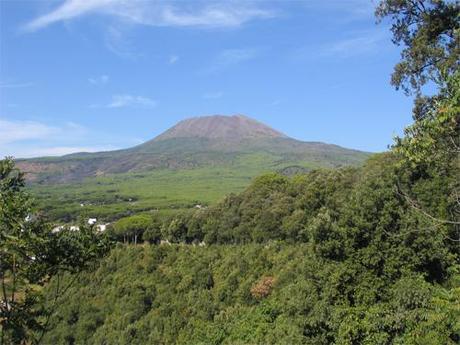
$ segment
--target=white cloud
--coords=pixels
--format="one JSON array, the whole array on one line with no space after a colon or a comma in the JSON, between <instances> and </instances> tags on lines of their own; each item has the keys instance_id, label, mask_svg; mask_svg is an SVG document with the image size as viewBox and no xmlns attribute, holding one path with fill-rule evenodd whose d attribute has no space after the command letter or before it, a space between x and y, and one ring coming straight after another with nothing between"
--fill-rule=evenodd
<instances>
[{"instance_id":1,"label":"white cloud","mask_svg":"<svg viewBox=\"0 0 460 345\"><path fill-rule=\"evenodd\" d=\"M72 122L68 122L60 126L50 125L35 121L24 121L0 119L0 145L11 144L17 142L40 140L61 139L72 137L81 137L87 133L87 129L80 125Z\"/></svg>"},{"instance_id":2,"label":"white cloud","mask_svg":"<svg viewBox=\"0 0 460 345\"><path fill-rule=\"evenodd\" d=\"M385 32L379 31L375 31L373 32L367 32L361 33L353 37L345 38L343 39L324 46L320 50L320 54L324 56L330 56L346 58L356 56L375 53L383 47L382 43L388 38L387 42L391 42Z\"/></svg>"},{"instance_id":3,"label":"white cloud","mask_svg":"<svg viewBox=\"0 0 460 345\"><path fill-rule=\"evenodd\" d=\"M235 0L179 2L160 0L67 0L57 8L31 21L24 26L25 31L35 31L54 23L64 21L91 14L101 14L113 16L125 21L137 24L156 26L174 26L183 27L187 26L204 27L236 27L254 19L271 18L275 14L271 11L256 7L252 3Z\"/></svg>"},{"instance_id":4,"label":"white cloud","mask_svg":"<svg viewBox=\"0 0 460 345\"><path fill-rule=\"evenodd\" d=\"M209 65L209 66L202 71L205 73L211 73L220 71L227 68L253 59L257 57L260 53L258 49L252 48L246 48L244 49L227 49L220 52Z\"/></svg>"},{"instance_id":5,"label":"white cloud","mask_svg":"<svg viewBox=\"0 0 460 345\"><path fill-rule=\"evenodd\" d=\"M339 20L347 22L352 21L373 19L376 3L380 0L326 0L328 1L320 0L312 0L301 3L305 6L307 10L322 11L329 14L333 11L342 15L338 19L337 16L330 16L335 20Z\"/></svg>"},{"instance_id":6,"label":"white cloud","mask_svg":"<svg viewBox=\"0 0 460 345\"><path fill-rule=\"evenodd\" d=\"M106 144L100 142L107 140L102 133L91 131L87 128L73 122L69 122L59 125L51 125L35 121L24 121L18 120L0 119L0 159L6 156L13 156L17 158L25 158L45 156L57 156L77 152L96 152L101 151L114 150L120 148L115 146ZM91 144L87 144L91 140ZM85 144L81 145L83 141Z\"/></svg>"},{"instance_id":7,"label":"white cloud","mask_svg":"<svg viewBox=\"0 0 460 345\"><path fill-rule=\"evenodd\" d=\"M127 94L120 95L113 95L112 100L106 107L111 108L117 108L137 106L145 107L149 107L149 108L157 106L157 101L146 97L140 96L135 96Z\"/></svg>"},{"instance_id":8,"label":"white cloud","mask_svg":"<svg viewBox=\"0 0 460 345\"><path fill-rule=\"evenodd\" d=\"M19 88L30 87L34 85L32 82L13 83L1 82L0 82L0 88Z\"/></svg>"},{"instance_id":9,"label":"white cloud","mask_svg":"<svg viewBox=\"0 0 460 345\"><path fill-rule=\"evenodd\" d=\"M325 58L333 58L337 60L352 58L359 56L372 56L391 46L391 40L389 32L380 29L366 31L345 33L343 37L334 41L328 42L318 46L307 46L293 51L290 58L294 61L301 61L310 59Z\"/></svg>"},{"instance_id":10,"label":"white cloud","mask_svg":"<svg viewBox=\"0 0 460 345\"><path fill-rule=\"evenodd\" d=\"M241 62L249 60L255 58L257 54L257 50L253 49L229 49L221 52L218 58L217 63L221 65L226 65L224 66L230 65L237 64Z\"/></svg>"},{"instance_id":11,"label":"white cloud","mask_svg":"<svg viewBox=\"0 0 460 345\"><path fill-rule=\"evenodd\" d=\"M179 56L175 55L171 55L168 60L169 65L170 64L174 64L179 61Z\"/></svg>"},{"instance_id":12,"label":"white cloud","mask_svg":"<svg viewBox=\"0 0 460 345\"><path fill-rule=\"evenodd\" d=\"M126 36L126 30L122 29L119 27L112 25L105 30L104 38L104 42L107 49L116 55L122 58L133 60L135 60L141 56L136 50L133 46L130 41Z\"/></svg>"},{"instance_id":13,"label":"white cloud","mask_svg":"<svg viewBox=\"0 0 460 345\"><path fill-rule=\"evenodd\" d=\"M203 98L206 99L218 99L223 97L224 95L224 93L220 91L216 91L218 92L208 92L204 94L203 93Z\"/></svg>"},{"instance_id":14,"label":"white cloud","mask_svg":"<svg viewBox=\"0 0 460 345\"><path fill-rule=\"evenodd\" d=\"M59 133L59 129L55 127L49 126L38 122L30 121L15 121L1 120L0 118L0 145L3 145L19 141L39 139L43 139L56 134Z\"/></svg>"},{"instance_id":15,"label":"white cloud","mask_svg":"<svg viewBox=\"0 0 460 345\"><path fill-rule=\"evenodd\" d=\"M169 6L164 8L159 21L157 22L162 26L197 26L220 27L235 27L254 19L261 18L268 18L273 17L273 13L265 10L244 6L242 2L239 2L236 6L234 2L222 2L221 4L217 3L206 6L197 12L190 11L186 12L186 11Z\"/></svg>"},{"instance_id":16,"label":"white cloud","mask_svg":"<svg viewBox=\"0 0 460 345\"><path fill-rule=\"evenodd\" d=\"M117 1L109 0L67 0L59 7L53 11L37 18L28 23L23 28L28 31L34 31L41 28L48 26L50 24L61 21L70 19L89 13L102 10L104 7L112 5Z\"/></svg>"},{"instance_id":17,"label":"white cloud","mask_svg":"<svg viewBox=\"0 0 460 345\"><path fill-rule=\"evenodd\" d=\"M60 156L69 154L73 153L90 152L97 152L115 150L119 147L111 146L55 146L45 147L27 146L23 147L9 149L6 153L1 152L5 156L12 156L16 158L28 158L50 156Z\"/></svg>"},{"instance_id":18,"label":"white cloud","mask_svg":"<svg viewBox=\"0 0 460 345\"><path fill-rule=\"evenodd\" d=\"M101 76L97 76L88 78L88 82L91 84L96 85L103 85L109 82L109 78L110 79L108 75L99 75Z\"/></svg>"}]
</instances>

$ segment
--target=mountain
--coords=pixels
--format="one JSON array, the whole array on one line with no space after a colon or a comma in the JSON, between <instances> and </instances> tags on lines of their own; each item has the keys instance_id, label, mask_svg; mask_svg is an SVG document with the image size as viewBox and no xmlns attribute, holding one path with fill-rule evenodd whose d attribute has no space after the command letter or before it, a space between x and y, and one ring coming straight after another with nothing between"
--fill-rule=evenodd
<instances>
[{"instance_id":1,"label":"mountain","mask_svg":"<svg viewBox=\"0 0 460 345\"><path fill-rule=\"evenodd\" d=\"M256 175L274 171L289 175L299 174L315 168L359 165L368 157L367 153L318 142L305 142L293 139L259 122L242 115L228 116L215 115L188 119L180 122L155 138L140 145L122 150L93 153L77 153L59 157L45 157L17 161L17 166L25 172L30 190L53 218L69 221L83 212L109 220L123 215L141 211L181 209L214 203L228 193L242 191Z\"/></svg>"},{"instance_id":2,"label":"mountain","mask_svg":"<svg viewBox=\"0 0 460 345\"><path fill-rule=\"evenodd\" d=\"M44 183L63 183L82 180L84 178L131 172L159 169L189 169L207 166L230 165L250 154L259 153L271 156L266 162L259 162L276 170L306 164L321 167L331 167L343 165L357 165L367 157L366 153L333 145L316 142L303 142L288 137L282 133L246 116L240 115L228 116L216 115L185 119L150 141L132 148L114 151L93 153L79 153L56 157L48 157L22 160L18 162L18 166L27 173L28 181Z\"/></svg>"},{"instance_id":3,"label":"mountain","mask_svg":"<svg viewBox=\"0 0 460 345\"><path fill-rule=\"evenodd\" d=\"M287 136L269 127L264 124L243 115L226 116L218 115L213 116L206 116L187 119L180 122L165 132L154 139L154 141L158 141L176 138L202 138L226 140L234 142L245 139L266 138L282 138Z\"/></svg>"}]
</instances>

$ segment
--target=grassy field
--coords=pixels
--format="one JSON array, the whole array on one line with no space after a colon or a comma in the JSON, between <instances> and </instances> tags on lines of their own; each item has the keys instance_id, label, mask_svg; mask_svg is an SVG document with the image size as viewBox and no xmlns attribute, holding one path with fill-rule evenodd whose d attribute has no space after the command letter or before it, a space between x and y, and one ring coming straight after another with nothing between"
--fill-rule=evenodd
<instances>
[{"instance_id":1,"label":"grassy field","mask_svg":"<svg viewBox=\"0 0 460 345\"><path fill-rule=\"evenodd\" d=\"M263 154L249 154L230 165L180 170L160 169L143 172L114 174L102 177L88 178L80 182L66 184L42 185L31 185L29 189L31 193L37 200L38 204L52 219L67 222L74 221L81 215L98 218L102 221L110 221L119 217L142 211L163 212L172 212L182 209L192 208L198 205L206 206L219 200L229 193L242 191L250 182L252 178L263 173L279 170L295 162L284 162L280 164L273 161L273 157L268 157ZM310 169L317 168L319 165L305 163L301 166Z\"/></svg>"}]
</instances>

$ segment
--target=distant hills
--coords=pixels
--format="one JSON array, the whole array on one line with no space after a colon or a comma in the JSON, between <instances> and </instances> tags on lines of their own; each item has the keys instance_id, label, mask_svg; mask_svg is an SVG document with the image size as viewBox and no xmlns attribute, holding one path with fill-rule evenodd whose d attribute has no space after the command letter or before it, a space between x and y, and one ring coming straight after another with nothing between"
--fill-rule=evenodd
<instances>
[{"instance_id":1,"label":"distant hills","mask_svg":"<svg viewBox=\"0 0 460 345\"><path fill-rule=\"evenodd\" d=\"M317 168L330 168L348 165L359 165L368 157L367 153L318 142L305 142L293 139L261 123L242 115L229 116L213 116L197 117L182 121L155 138L140 145L128 149L106 152L72 154L60 157L46 157L18 161L18 166L27 173L29 189L40 205L52 219L67 222L75 221L81 215L96 217L100 220L110 221L126 215L141 212L176 212L193 208L197 205L210 205L228 194L244 190L255 176L268 172L279 172L286 175L295 175Z\"/></svg>"},{"instance_id":2,"label":"distant hills","mask_svg":"<svg viewBox=\"0 0 460 345\"><path fill-rule=\"evenodd\" d=\"M301 171L310 167L329 167L360 164L368 155L367 153L318 142L304 142L293 139L266 125L243 115L226 116L216 115L191 118L182 121L150 141L132 148L107 152L70 154L65 156L38 158L18 161L18 166L26 172L29 181L41 183L67 183L81 180L85 178L132 172L142 172L160 169L192 169L210 166L236 166L243 161L257 154L265 156L258 163L264 170L285 171Z\"/></svg>"}]
</instances>

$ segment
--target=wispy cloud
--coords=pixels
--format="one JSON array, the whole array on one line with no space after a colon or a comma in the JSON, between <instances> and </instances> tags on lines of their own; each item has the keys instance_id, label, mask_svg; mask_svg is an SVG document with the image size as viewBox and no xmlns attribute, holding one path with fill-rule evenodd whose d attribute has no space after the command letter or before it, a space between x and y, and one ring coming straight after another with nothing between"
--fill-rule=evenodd
<instances>
[{"instance_id":1,"label":"wispy cloud","mask_svg":"<svg viewBox=\"0 0 460 345\"><path fill-rule=\"evenodd\" d=\"M37 139L41 139L58 134L61 130L59 128L46 125L38 122L32 121L17 121L1 120L0 118L0 145L8 144L19 141L32 140Z\"/></svg>"},{"instance_id":2,"label":"wispy cloud","mask_svg":"<svg viewBox=\"0 0 460 345\"><path fill-rule=\"evenodd\" d=\"M127 37L126 26L116 26L112 25L107 27L105 31L104 38L105 45L107 49L116 55L121 58L132 60L136 60L142 56L142 55L137 52L135 48Z\"/></svg>"},{"instance_id":3,"label":"wispy cloud","mask_svg":"<svg viewBox=\"0 0 460 345\"><path fill-rule=\"evenodd\" d=\"M0 88L19 88L30 87L34 85L34 83L30 82L11 83L8 82L0 82Z\"/></svg>"},{"instance_id":4,"label":"wispy cloud","mask_svg":"<svg viewBox=\"0 0 460 345\"><path fill-rule=\"evenodd\" d=\"M170 57L169 55L168 62L170 64L174 64L178 62L180 58L178 57L180 56L175 55L171 55Z\"/></svg>"},{"instance_id":5,"label":"wispy cloud","mask_svg":"<svg viewBox=\"0 0 460 345\"><path fill-rule=\"evenodd\" d=\"M250 48L248 49L230 49L222 51L219 56L216 62L219 65L225 66L232 65L240 63L244 61L250 60L256 57L259 52L255 49Z\"/></svg>"},{"instance_id":6,"label":"wispy cloud","mask_svg":"<svg viewBox=\"0 0 460 345\"><path fill-rule=\"evenodd\" d=\"M202 97L205 99L209 100L214 99L218 99L223 97L224 95L225 94L221 91L216 91L218 92L208 92L203 94Z\"/></svg>"},{"instance_id":7,"label":"wispy cloud","mask_svg":"<svg viewBox=\"0 0 460 345\"><path fill-rule=\"evenodd\" d=\"M118 147L109 145L102 145L100 146L63 146L41 147L25 147L17 148L6 154L7 155L11 155L18 158L28 158L50 156L61 156L73 153L90 152L97 152L115 150L119 149Z\"/></svg>"},{"instance_id":8,"label":"wispy cloud","mask_svg":"<svg viewBox=\"0 0 460 345\"><path fill-rule=\"evenodd\" d=\"M111 145L96 143L89 145L80 145L81 141L86 143L90 140L94 140L97 136L85 127L72 122L68 122L61 125L51 125L36 121L0 119L0 157L9 156L13 156L19 158L26 158L44 156L56 156L79 152L93 152L111 150L117 149L118 147Z\"/></svg>"},{"instance_id":9,"label":"wispy cloud","mask_svg":"<svg viewBox=\"0 0 460 345\"><path fill-rule=\"evenodd\" d=\"M160 17L159 25L166 26L192 26L215 27L234 27L239 26L253 19L270 18L274 16L274 12L249 6L241 1L226 2L222 1L221 3L215 2L211 4L207 4L196 12L191 11L190 9L186 10L169 6L162 9Z\"/></svg>"},{"instance_id":10,"label":"wispy cloud","mask_svg":"<svg viewBox=\"0 0 460 345\"><path fill-rule=\"evenodd\" d=\"M82 15L96 11L101 11L104 7L109 6L114 3L114 1L108 0L67 0L56 9L31 21L24 26L24 30L29 31L34 31L40 29L49 25L56 22L67 20L78 17Z\"/></svg>"},{"instance_id":11,"label":"wispy cloud","mask_svg":"<svg viewBox=\"0 0 460 345\"><path fill-rule=\"evenodd\" d=\"M242 63L256 58L260 52L258 49L252 48L244 48L242 49L227 49L220 52L202 72L207 73L213 73Z\"/></svg>"},{"instance_id":12,"label":"wispy cloud","mask_svg":"<svg viewBox=\"0 0 460 345\"><path fill-rule=\"evenodd\" d=\"M384 43L387 37L386 33L379 31L368 32L360 33L352 37L345 38L341 40L328 44L327 44L320 48L319 53L324 56L329 56L345 58L368 54L372 54L377 52L383 47L382 43Z\"/></svg>"},{"instance_id":13,"label":"wispy cloud","mask_svg":"<svg viewBox=\"0 0 460 345\"><path fill-rule=\"evenodd\" d=\"M144 107L151 108L157 106L158 102L157 101L147 97L130 95L128 94L123 94L121 95L114 95L110 103L106 105L107 108L111 108L134 107Z\"/></svg>"},{"instance_id":14,"label":"wispy cloud","mask_svg":"<svg viewBox=\"0 0 460 345\"><path fill-rule=\"evenodd\" d=\"M88 82L93 85L103 85L108 83L110 78L109 77L108 75L99 75L101 76L97 76L88 78Z\"/></svg>"},{"instance_id":15,"label":"wispy cloud","mask_svg":"<svg viewBox=\"0 0 460 345\"><path fill-rule=\"evenodd\" d=\"M347 22L350 21L354 21L362 19L368 20L373 18L377 0L329 0L325 1L321 0L310 0L302 3L307 10L322 11L329 14L333 13L333 12L342 14L339 20ZM337 20L337 16L330 16L336 20Z\"/></svg>"},{"instance_id":16,"label":"wispy cloud","mask_svg":"<svg viewBox=\"0 0 460 345\"><path fill-rule=\"evenodd\" d=\"M205 27L236 27L255 19L271 18L276 15L273 11L257 7L254 2L244 2L240 0L226 1L211 1L177 2L161 0L152 0L148 1L138 0L67 0L54 10L31 21L24 26L25 31L35 31L54 23L64 21L91 14L100 14L114 16L124 21L138 24L156 26L175 26L182 27L186 26Z\"/></svg>"},{"instance_id":17,"label":"wispy cloud","mask_svg":"<svg viewBox=\"0 0 460 345\"><path fill-rule=\"evenodd\" d=\"M316 45L305 46L294 51L291 56L291 59L295 61L301 61L310 59L327 58L332 58L338 61L344 59L353 58L361 56L371 56L380 52L390 46L390 40L389 35L386 31L375 29L375 30L345 33L343 37L334 41L326 42L321 45Z\"/></svg>"}]
</instances>

